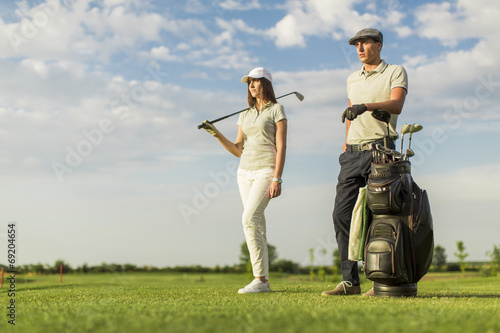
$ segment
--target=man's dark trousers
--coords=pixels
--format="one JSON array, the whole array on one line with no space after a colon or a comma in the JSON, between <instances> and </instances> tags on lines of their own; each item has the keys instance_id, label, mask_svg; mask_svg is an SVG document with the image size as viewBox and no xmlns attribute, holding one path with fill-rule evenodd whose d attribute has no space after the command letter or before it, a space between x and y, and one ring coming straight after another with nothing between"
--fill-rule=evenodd
<instances>
[{"instance_id":1,"label":"man's dark trousers","mask_svg":"<svg viewBox=\"0 0 500 333\"><path fill-rule=\"evenodd\" d=\"M341 168L339 173L333 215L333 220L337 243L341 259L341 268L343 277L343 281L348 281L355 285L359 285L359 280L357 262L348 260L349 235L353 208L354 208L359 192L359 188L365 187L367 183L371 168L372 156L372 151L367 150L363 151L355 151L352 146L348 145L346 151L340 155L339 160ZM394 149L394 142L389 139L388 147Z\"/></svg>"},{"instance_id":2,"label":"man's dark trousers","mask_svg":"<svg viewBox=\"0 0 500 333\"><path fill-rule=\"evenodd\" d=\"M340 155L339 162L341 167L338 179L333 216L334 227L341 260L341 268L343 277L343 281L348 281L355 285L359 285L359 280L357 262L348 260L349 233L350 229L352 213L354 207L359 193L359 188L366 186L371 165L372 159L372 151L354 151L351 146L348 146L346 151Z\"/></svg>"}]
</instances>

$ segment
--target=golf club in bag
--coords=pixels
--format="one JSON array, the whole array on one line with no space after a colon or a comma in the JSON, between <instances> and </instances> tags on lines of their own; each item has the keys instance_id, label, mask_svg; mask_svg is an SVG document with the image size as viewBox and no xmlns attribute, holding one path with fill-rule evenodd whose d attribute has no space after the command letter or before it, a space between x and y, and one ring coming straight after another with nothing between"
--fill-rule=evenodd
<instances>
[{"instance_id":1,"label":"golf club in bag","mask_svg":"<svg viewBox=\"0 0 500 333\"><path fill-rule=\"evenodd\" d=\"M417 282L427 273L432 261L434 247L433 230L433 221L427 192L419 188L411 176L411 166L408 157L397 151L377 144L371 144L370 147L377 153L373 156L383 156L373 160L367 186L366 199L366 205L370 212L369 225L364 242L364 270L367 278L374 282L374 296L400 297L405 296L417 296ZM388 124L387 117L391 115L385 111L373 111L373 117ZM423 127L418 125L415 129L419 130ZM410 133L410 129L406 127L405 132Z\"/></svg>"},{"instance_id":2,"label":"golf club in bag","mask_svg":"<svg viewBox=\"0 0 500 333\"><path fill-rule=\"evenodd\" d=\"M245 111L249 110L251 108L246 108L244 109L233 113L216 119L208 122L211 124L212 124L230 117ZM303 95L298 92L292 92L278 97L277 96L276 100L293 94L301 101L303 101L304 97ZM196 127L199 129L203 128L206 126L203 124L201 124Z\"/></svg>"}]
</instances>

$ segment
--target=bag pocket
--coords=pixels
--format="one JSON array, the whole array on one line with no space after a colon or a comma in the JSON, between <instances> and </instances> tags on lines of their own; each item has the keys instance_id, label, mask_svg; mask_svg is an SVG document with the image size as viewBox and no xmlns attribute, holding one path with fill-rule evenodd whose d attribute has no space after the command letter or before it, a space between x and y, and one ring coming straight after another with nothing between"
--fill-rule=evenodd
<instances>
[{"instance_id":1,"label":"bag pocket","mask_svg":"<svg viewBox=\"0 0 500 333\"><path fill-rule=\"evenodd\" d=\"M402 182L400 176L389 179L382 177L379 178L375 175L370 175L367 186L367 200L369 209L376 215L393 214L400 212L403 204L403 198L401 190Z\"/></svg>"},{"instance_id":2,"label":"bag pocket","mask_svg":"<svg viewBox=\"0 0 500 333\"><path fill-rule=\"evenodd\" d=\"M399 284L408 280L408 274L406 268L403 243L403 239L402 222L398 220L380 220L375 222L370 226L369 237L365 251L365 273L367 278L375 282L391 285Z\"/></svg>"}]
</instances>

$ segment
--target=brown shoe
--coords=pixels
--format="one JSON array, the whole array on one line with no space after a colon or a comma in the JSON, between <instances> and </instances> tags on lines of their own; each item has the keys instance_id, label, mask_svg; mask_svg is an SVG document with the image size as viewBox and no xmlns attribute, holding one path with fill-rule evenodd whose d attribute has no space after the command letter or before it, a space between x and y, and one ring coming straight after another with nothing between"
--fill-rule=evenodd
<instances>
[{"instance_id":1,"label":"brown shoe","mask_svg":"<svg viewBox=\"0 0 500 333\"><path fill-rule=\"evenodd\" d=\"M334 290L326 291L323 292L322 295L330 296L337 295L357 295L361 294L360 286L358 285L353 285L351 282L347 281L343 281L338 284Z\"/></svg>"},{"instance_id":2,"label":"brown shoe","mask_svg":"<svg viewBox=\"0 0 500 333\"><path fill-rule=\"evenodd\" d=\"M374 288L372 287L369 291L365 292L362 296L367 296L372 297L370 296L375 296L374 292Z\"/></svg>"}]
</instances>

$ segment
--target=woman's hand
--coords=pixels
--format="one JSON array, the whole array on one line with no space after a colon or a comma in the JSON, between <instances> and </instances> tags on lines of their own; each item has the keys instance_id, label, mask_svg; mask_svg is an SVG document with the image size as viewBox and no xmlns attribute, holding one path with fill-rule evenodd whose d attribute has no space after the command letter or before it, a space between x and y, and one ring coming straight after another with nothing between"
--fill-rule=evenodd
<instances>
[{"instance_id":1,"label":"woman's hand","mask_svg":"<svg viewBox=\"0 0 500 333\"><path fill-rule=\"evenodd\" d=\"M272 181L269 190L270 198L273 198L278 197L281 193L281 184L275 181Z\"/></svg>"},{"instance_id":2,"label":"woman's hand","mask_svg":"<svg viewBox=\"0 0 500 333\"><path fill-rule=\"evenodd\" d=\"M204 129L210 134L213 136L216 136L219 132L216 127L207 120L205 120L202 124Z\"/></svg>"}]
</instances>

